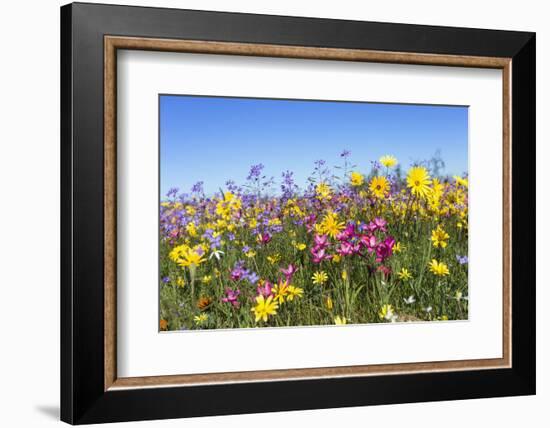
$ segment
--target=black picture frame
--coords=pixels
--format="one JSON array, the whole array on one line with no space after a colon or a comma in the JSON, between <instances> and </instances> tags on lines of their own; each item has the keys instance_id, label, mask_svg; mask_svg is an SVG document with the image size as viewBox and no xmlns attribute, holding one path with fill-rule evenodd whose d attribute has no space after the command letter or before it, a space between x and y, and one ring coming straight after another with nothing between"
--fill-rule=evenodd
<instances>
[{"instance_id":1,"label":"black picture frame","mask_svg":"<svg viewBox=\"0 0 550 428\"><path fill-rule=\"evenodd\" d=\"M294 410L535 394L535 239L535 42L535 33L276 16L76 3L61 7L61 420L73 424L79 424ZM359 49L437 54L503 57L512 59L512 368L462 371L264 382L104 391L104 248L103 117L104 35ZM265 400L267 394L277 400Z\"/></svg>"}]
</instances>

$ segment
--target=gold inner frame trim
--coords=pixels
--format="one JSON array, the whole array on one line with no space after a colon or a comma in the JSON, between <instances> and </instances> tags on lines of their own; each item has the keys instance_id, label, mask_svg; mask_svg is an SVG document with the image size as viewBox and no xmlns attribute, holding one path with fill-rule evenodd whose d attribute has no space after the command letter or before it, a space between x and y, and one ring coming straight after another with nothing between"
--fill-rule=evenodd
<instances>
[{"instance_id":1,"label":"gold inner frame trim","mask_svg":"<svg viewBox=\"0 0 550 428\"><path fill-rule=\"evenodd\" d=\"M505 368L511 367L511 277L512 273L511 258L511 187L512 183L511 152L511 58L506 58L413 53L261 44L105 36L104 41L104 390L231 383L292 380L318 378L359 377L363 376ZM503 320L502 327L503 341L502 358L411 363L272 370L121 378L117 377L116 356L116 247L116 213L117 165L116 156L116 123L117 49L270 57L407 64L486 68L501 69L503 85L503 213Z\"/></svg>"}]
</instances>

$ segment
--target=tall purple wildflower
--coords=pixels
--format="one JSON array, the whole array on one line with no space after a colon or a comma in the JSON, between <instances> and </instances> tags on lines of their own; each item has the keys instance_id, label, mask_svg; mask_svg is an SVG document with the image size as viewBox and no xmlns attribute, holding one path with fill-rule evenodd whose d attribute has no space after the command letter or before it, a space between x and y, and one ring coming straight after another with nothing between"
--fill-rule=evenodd
<instances>
[{"instance_id":1,"label":"tall purple wildflower","mask_svg":"<svg viewBox=\"0 0 550 428\"><path fill-rule=\"evenodd\" d=\"M283 180L281 185L281 189L283 198L290 199L295 195L298 190L298 186L294 182L293 172L288 170L284 172L283 171L282 176Z\"/></svg>"}]
</instances>

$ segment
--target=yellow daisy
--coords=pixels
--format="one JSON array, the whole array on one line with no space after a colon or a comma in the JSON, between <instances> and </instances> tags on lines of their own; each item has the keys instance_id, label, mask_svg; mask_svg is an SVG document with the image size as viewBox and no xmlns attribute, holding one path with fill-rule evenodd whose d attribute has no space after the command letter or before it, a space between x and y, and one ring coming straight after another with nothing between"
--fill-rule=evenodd
<instances>
[{"instance_id":1,"label":"yellow daisy","mask_svg":"<svg viewBox=\"0 0 550 428\"><path fill-rule=\"evenodd\" d=\"M435 259L432 259L431 263L429 264L429 268L432 273L437 276L445 276L450 274L449 270L446 264L439 262Z\"/></svg>"},{"instance_id":2,"label":"yellow daisy","mask_svg":"<svg viewBox=\"0 0 550 428\"><path fill-rule=\"evenodd\" d=\"M328 212L324 217L320 225L321 230L324 234L328 234L330 237L335 238L338 233L345 228L345 222L339 222L337 214L333 212Z\"/></svg>"},{"instance_id":3,"label":"yellow daisy","mask_svg":"<svg viewBox=\"0 0 550 428\"><path fill-rule=\"evenodd\" d=\"M287 301L292 301L295 297L299 298L303 297L303 292L304 292L302 288L291 285L289 286L288 287L288 292Z\"/></svg>"},{"instance_id":4,"label":"yellow daisy","mask_svg":"<svg viewBox=\"0 0 550 428\"><path fill-rule=\"evenodd\" d=\"M193 319L196 325L200 325L204 323L208 320L208 316L209 317L207 313L201 313L200 315L194 316L194 318Z\"/></svg>"},{"instance_id":5,"label":"yellow daisy","mask_svg":"<svg viewBox=\"0 0 550 428\"><path fill-rule=\"evenodd\" d=\"M276 315L278 307L277 302L273 301L273 296L269 296L266 300L263 295L256 296L256 306L250 310L255 314L255 322L262 320L265 322L267 322L269 315Z\"/></svg>"},{"instance_id":6,"label":"yellow daisy","mask_svg":"<svg viewBox=\"0 0 550 428\"><path fill-rule=\"evenodd\" d=\"M363 185L364 181L364 176L358 172L352 172L350 176L350 184L353 186L359 186Z\"/></svg>"},{"instance_id":7,"label":"yellow daisy","mask_svg":"<svg viewBox=\"0 0 550 428\"><path fill-rule=\"evenodd\" d=\"M327 184L323 182L320 182L316 187L316 193L318 198L322 200L323 199L327 199L327 200L331 198L332 191L331 187Z\"/></svg>"},{"instance_id":8,"label":"yellow daisy","mask_svg":"<svg viewBox=\"0 0 550 428\"><path fill-rule=\"evenodd\" d=\"M426 197L430 194L431 190L430 186L431 180L427 170L423 167L414 167L409 170L407 177L407 187L409 187L414 195L421 197Z\"/></svg>"},{"instance_id":9,"label":"yellow daisy","mask_svg":"<svg viewBox=\"0 0 550 428\"><path fill-rule=\"evenodd\" d=\"M377 176L372 178L370 182L369 187L370 191L378 198L384 198L390 189L390 184L386 177L382 176Z\"/></svg>"},{"instance_id":10,"label":"yellow daisy","mask_svg":"<svg viewBox=\"0 0 550 428\"><path fill-rule=\"evenodd\" d=\"M280 304L284 303L286 297L288 296L289 292L289 286L287 282L288 281L284 281L272 287L273 299L276 301Z\"/></svg>"},{"instance_id":11,"label":"yellow daisy","mask_svg":"<svg viewBox=\"0 0 550 428\"><path fill-rule=\"evenodd\" d=\"M406 268L402 268L397 274L399 278L403 281L407 281L412 278L412 274Z\"/></svg>"},{"instance_id":12,"label":"yellow daisy","mask_svg":"<svg viewBox=\"0 0 550 428\"><path fill-rule=\"evenodd\" d=\"M314 284L318 284L321 285L325 283L328 279L328 275L323 271L319 271L314 273L311 279L312 279Z\"/></svg>"},{"instance_id":13,"label":"yellow daisy","mask_svg":"<svg viewBox=\"0 0 550 428\"><path fill-rule=\"evenodd\" d=\"M449 238L449 234L444 231L439 224L436 229L432 230L431 239L433 243L433 246L437 248L438 247L445 248L447 245L447 241Z\"/></svg>"}]
</instances>

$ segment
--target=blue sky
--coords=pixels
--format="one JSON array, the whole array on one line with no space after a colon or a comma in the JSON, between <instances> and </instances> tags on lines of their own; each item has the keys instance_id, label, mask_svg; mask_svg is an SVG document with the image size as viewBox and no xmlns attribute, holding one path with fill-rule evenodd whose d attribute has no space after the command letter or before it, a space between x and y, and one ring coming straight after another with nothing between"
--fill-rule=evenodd
<instances>
[{"instance_id":1,"label":"blue sky","mask_svg":"<svg viewBox=\"0 0 550 428\"><path fill-rule=\"evenodd\" d=\"M371 162L386 154L394 155L405 171L413 161L428 159L439 149L446 166L444 174L461 174L468 171L468 107L312 101L160 95L160 163L161 197L173 186L187 193L195 182L203 180L206 193L211 194L221 189L229 178L240 184L244 183L251 165L262 163L268 176L274 176L278 184L282 171L293 170L296 182L303 188L314 167L314 160L324 159L329 166L341 164L340 152L345 149L351 151L350 160L357 165L357 170L368 174Z\"/></svg>"}]
</instances>

